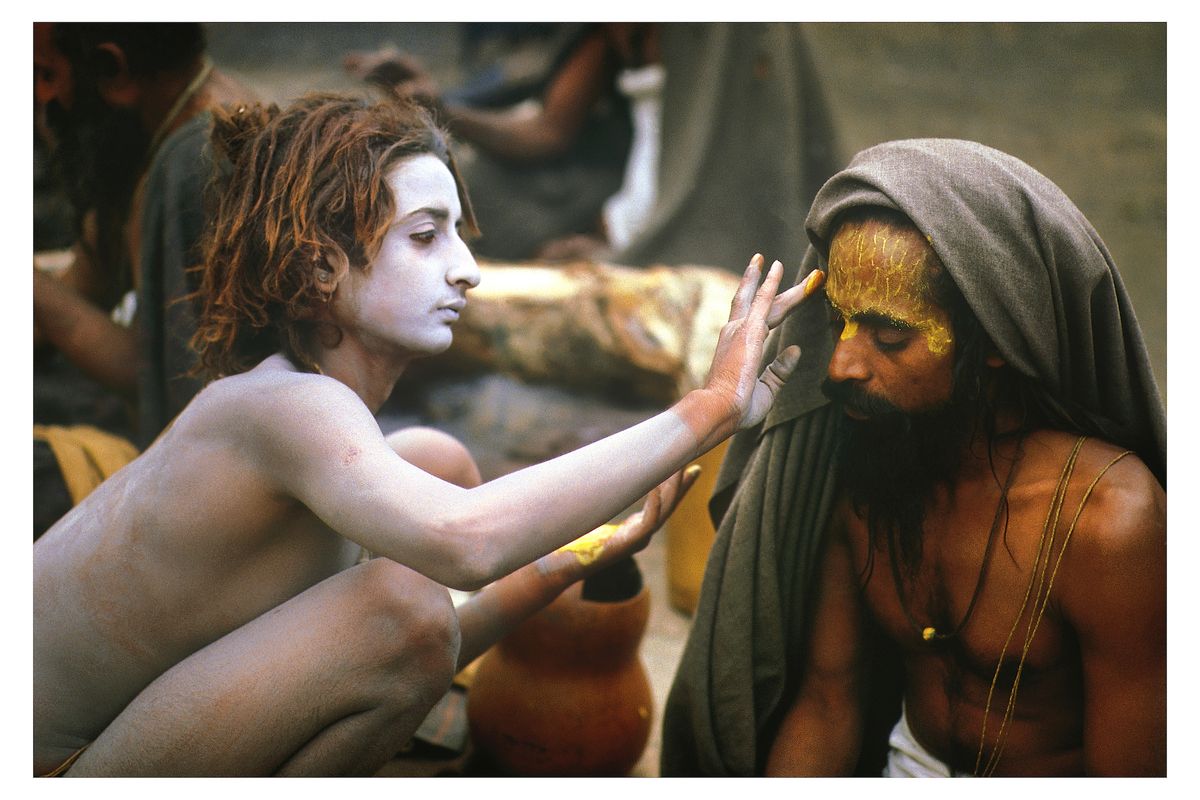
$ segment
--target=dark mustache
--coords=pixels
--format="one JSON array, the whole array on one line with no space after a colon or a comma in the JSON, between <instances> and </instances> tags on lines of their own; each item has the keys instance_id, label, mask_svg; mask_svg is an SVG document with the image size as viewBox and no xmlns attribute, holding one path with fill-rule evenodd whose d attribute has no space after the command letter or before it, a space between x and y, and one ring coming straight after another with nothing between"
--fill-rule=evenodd
<instances>
[{"instance_id":1,"label":"dark mustache","mask_svg":"<svg viewBox=\"0 0 1200 800\"><path fill-rule=\"evenodd\" d=\"M857 384L850 381L838 382L826 377L821 384L821 389L824 395L835 403L874 420L896 419L906 416L903 411L883 398L871 394Z\"/></svg>"}]
</instances>

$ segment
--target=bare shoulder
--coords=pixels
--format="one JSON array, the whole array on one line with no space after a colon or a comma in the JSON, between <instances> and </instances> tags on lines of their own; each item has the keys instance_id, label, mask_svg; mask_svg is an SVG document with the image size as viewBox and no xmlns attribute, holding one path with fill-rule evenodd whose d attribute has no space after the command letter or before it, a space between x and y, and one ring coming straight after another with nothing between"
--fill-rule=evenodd
<instances>
[{"instance_id":1,"label":"bare shoulder","mask_svg":"<svg viewBox=\"0 0 1200 800\"><path fill-rule=\"evenodd\" d=\"M1165 490L1137 455L1109 442L1094 438L1081 439L1078 435L1060 431L1039 431L1029 437L1026 446L1026 457L1045 478L1053 476L1055 485L1065 472L1070 472L1064 509L1073 511L1082 503L1078 527L1096 537L1109 533L1116 535L1123 529L1144 527L1165 517Z\"/></svg>"},{"instance_id":2,"label":"bare shoulder","mask_svg":"<svg viewBox=\"0 0 1200 800\"><path fill-rule=\"evenodd\" d=\"M1058 536L1069 537L1069 555L1064 559L1061 580L1066 591L1095 609L1104 607L1098 597L1122 598L1133 592L1144 592L1160 580L1165 568L1166 500L1164 488L1137 455L1104 441L1089 437L1077 448L1058 519ZM1054 484L1070 463L1080 437L1068 433L1045 431L1030 436L1027 453L1042 461L1042 470L1056 472Z\"/></svg>"},{"instance_id":3,"label":"bare shoulder","mask_svg":"<svg viewBox=\"0 0 1200 800\"><path fill-rule=\"evenodd\" d=\"M330 377L297 371L281 359L271 358L247 372L214 381L198 394L172 426L171 437L175 442L202 442L235 447L242 460L258 461L260 467L270 467L344 443L383 439L376 420L360 398L346 385Z\"/></svg>"},{"instance_id":4,"label":"bare shoulder","mask_svg":"<svg viewBox=\"0 0 1200 800\"><path fill-rule=\"evenodd\" d=\"M325 376L302 372L276 362L273 356L249 371L215 381L202 391L193 403L195 417L219 424L244 429L238 432L244 434L248 426L263 427L275 435L282 429L298 427L317 433L311 426L320 419L327 426L336 426L339 420L357 421L373 418L359 397L343 383Z\"/></svg>"}]
</instances>

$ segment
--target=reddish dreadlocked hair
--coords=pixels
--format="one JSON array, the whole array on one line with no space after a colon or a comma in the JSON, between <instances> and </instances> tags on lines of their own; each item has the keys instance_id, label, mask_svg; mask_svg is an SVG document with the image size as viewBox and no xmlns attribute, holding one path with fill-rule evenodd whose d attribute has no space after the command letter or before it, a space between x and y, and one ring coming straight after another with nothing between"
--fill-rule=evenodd
<instances>
[{"instance_id":1,"label":"reddish dreadlocked hair","mask_svg":"<svg viewBox=\"0 0 1200 800\"><path fill-rule=\"evenodd\" d=\"M212 138L218 171L214 212L203 240L199 287L192 298L197 304L200 322L191 342L199 356L198 369L215 378L245 371L273 353L282 352L300 369L317 372L313 347L317 329L316 308L328 297L317 284L317 268L332 262L363 270L377 251L395 213L396 202L385 179L393 166L404 158L429 153L446 163L456 182L468 232L476 233L476 224L466 192L447 145L447 137L422 107L392 99L376 102L350 96L311 93L284 109L259 106L215 109Z\"/></svg>"}]
</instances>

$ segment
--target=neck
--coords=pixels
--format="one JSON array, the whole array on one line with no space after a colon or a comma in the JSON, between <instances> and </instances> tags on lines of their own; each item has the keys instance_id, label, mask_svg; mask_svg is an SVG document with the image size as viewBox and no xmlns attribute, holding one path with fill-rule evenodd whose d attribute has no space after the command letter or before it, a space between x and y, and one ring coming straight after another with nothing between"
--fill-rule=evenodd
<instances>
[{"instance_id":1,"label":"neck","mask_svg":"<svg viewBox=\"0 0 1200 800\"><path fill-rule=\"evenodd\" d=\"M196 114L203 106L203 81L196 85L203 72L211 74L209 61L204 57L199 57L186 68L154 76L146 85L141 114L142 122L147 132L160 141Z\"/></svg>"},{"instance_id":2,"label":"neck","mask_svg":"<svg viewBox=\"0 0 1200 800\"><path fill-rule=\"evenodd\" d=\"M378 412L391 394L395 385L411 361L411 357L386 360L369 356L357 344L347 337L335 347L321 350L317 356L316 361L321 373L340 381L354 391L373 414Z\"/></svg>"}]
</instances>

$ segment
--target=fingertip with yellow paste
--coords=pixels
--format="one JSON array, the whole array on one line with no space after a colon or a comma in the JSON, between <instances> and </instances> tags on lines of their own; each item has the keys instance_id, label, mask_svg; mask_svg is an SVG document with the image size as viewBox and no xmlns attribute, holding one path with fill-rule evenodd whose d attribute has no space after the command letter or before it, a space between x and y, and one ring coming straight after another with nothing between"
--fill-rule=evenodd
<instances>
[{"instance_id":1,"label":"fingertip with yellow paste","mask_svg":"<svg viewBox=\"0 0 1200 800\"><path fill-rule=\"evenodd\" d=\"M613 523L607 523L559 548L559 552L569 552L574 554L581 566L586 566L597 560L603 552L606 543L621 525Z\"/></svg>"}]
</instances>

